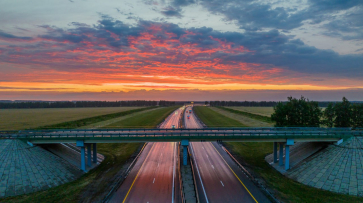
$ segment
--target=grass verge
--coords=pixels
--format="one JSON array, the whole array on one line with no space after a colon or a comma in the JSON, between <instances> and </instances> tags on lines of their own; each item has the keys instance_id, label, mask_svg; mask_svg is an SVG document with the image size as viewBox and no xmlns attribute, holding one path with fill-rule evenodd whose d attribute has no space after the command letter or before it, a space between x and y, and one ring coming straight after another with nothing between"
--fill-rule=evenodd
<instances>
[{"instance_id":1,"label":"grass verge","mask_svg":"<svg viewBox=\"0 0 363 203\"><path fill-rule=\"evenodd\" d=\"M247 112L237 110L229 108L222 107L218 106L217 108L219 108L223 110L228 111L232 113L238 114L248 117L252 119L258 120L264 122L270 123L274 123L274 121L272 121L270 117L259 115Z\"/></svg>"},{"instance_id":2,"label":"grass verge","mask_svg":"<svg viewBox=\"0 0 363 203\"><path fill-rule=\"evenodd\" d=\"M197 106L193 108L195 113L197 114L197 115L204 123L206 125L209 127L246 127L246 126L239 122L235 120L220 114L206 107L198 106Z\"/></svg>"},{"instance_id":3,"label":"grass verge","mask_svg":"<svg viewBox=\"0 0 363 203\"><path fill-rule=\"evenodd\" d=\"M31 194L0 199L0 202L18 202L22 203L29 202L39 202L37 203L46 202L100 202L110 189L109 187L115 176L123 167L126 162L132 161L131 157L137 154L138 149L140 149L143 143L108 143L106 144L97 144L98 152L105 156L105 160L96 168L92 170L78 179L72 182L52 188L48 190L32 193ZM169 115L174 110L178 108L177 106L173 107L162 108L131 117L127 122L118 127L129 128L136 126L141 127L155 127Z\"/></svg>"},{"instance_id":4,"label":"grass verge","mask_svg":"<svg viewBox=\"0 0 363 203\"><path fill-rule=\"evenodd\" d=\"M279 199L283 202L305 202L309 203L314 202L340 202L344 203L359 202L363 202L363 198L335 193L307 186L286 177L282 175L271 167L269 165L264 159L266 155L272 153L273 146L272 143L254 143L230 142L225 144L226 146L236 157L242 163L252 170L252 173L261 178L265 181L268 187L274 189L277 197ZM196 107L194 111L205 124L212 127L216 125L220 126L226 117L213 111L207 107ZM242 124L238 124L232 127L241 127ZM213 115L213 117L202 116L204 115ZM229 124L224 127L231 127Z\"/></svg>"},{"instance_id":5,"label":"grass verge","mask_svg":"<svg viewBox=\"0 0 363 203\"><path fill-rule=\"evenodd\" d=\"M84 126L89 125L93 123L99 122L115 118L127 115L138 112L144 111L149 109L158 108L153 106L151 107L142 108L136 109L132 109L132 110L115 113L97 116L82 119L71 121L64 122L52 125L41 126L35 129L69 129L78 128Z\"/></svg>"}]
</instances>

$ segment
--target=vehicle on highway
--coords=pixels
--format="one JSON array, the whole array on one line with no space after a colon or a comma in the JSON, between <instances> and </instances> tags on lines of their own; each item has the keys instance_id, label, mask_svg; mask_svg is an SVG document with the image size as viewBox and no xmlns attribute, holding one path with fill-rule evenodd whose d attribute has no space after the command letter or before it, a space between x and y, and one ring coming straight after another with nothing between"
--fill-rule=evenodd
<instances>
[{"instance_id":1,"label":"vehicle on highway","mask_svg":"<svg viewBox=\"0 0 363 203\"><path fill-rule=\"evenodd\" d=\"M187 118L190 119L190 115L188 115Z\"/></svg>"},{"instance_id":2,"label":"vehicle on highway","mask_svg":"<svg viewBox=\"0 0 363 203\"><path fill-rule=\"evenodd\" d=\"M172 125L171 128L174 129L175 129L175 125Z\"/></svg>"},{"instance_id":3,"label":"vehicle on highway","mask_svg":"<svg viewBox=\"0 0 363 203\"><path fill-rule=\"evenodd\" d=\"M192 110L189 110L189 113L192 113Z\"/></svg>"}]
</instances>

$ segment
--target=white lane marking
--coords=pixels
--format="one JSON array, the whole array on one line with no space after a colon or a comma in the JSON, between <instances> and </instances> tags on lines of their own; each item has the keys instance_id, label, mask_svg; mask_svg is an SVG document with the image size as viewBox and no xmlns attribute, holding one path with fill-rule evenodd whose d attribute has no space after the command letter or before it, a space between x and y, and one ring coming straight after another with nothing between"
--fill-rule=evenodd
<instances>
[{"instance_id":1,"label":"white lane marking","mask_svg":"<svg viewBox=\"0 0 363 203\"><path fill-rule=\"evenodd\" d=\"M153 184L155 182L155 178L154 177Z\"/></svg>"},{"instance_id":2,"label":"white lane marking","mask_svg":"<svg viewBox=\"0 0 363 203\"><path fill-rule=\"evenodd\" d=\"M205 190L201 177L198 167L194 153L194 151L192 145L193 144L190 144L192 151L194 162L195 163L198 174L201 184L205 197L207 203L209 203Z\"/></svg>"},{"instance_id":3,"label":"white lane marking","mask_svg":"<svg viewBox=\"0 0 363 203\"><path fill-rule=\"evenodd\" d=\"M211 165L213 169L215 168L213 167L215 166Z\"/></svg>"},{"instance_id":4,"label":"white lane marking","mask_svg":"<svg viewBox=\"0 0 363 203\"><path fill-rule=\"evenodd\" d=\"M222 181L220 181L223 187L224 187L224 185Z\"/></svg>"},{"instance_id":5,"label":"white lane marking","mask_svg":"<svg viewBox=\"0 0 363 203\"><path fill-rule=\"evenodd\" d=\"M176 160L176 151L175 149L176 145L174 142L174 147L173 151L174 157L173 155L174 160L173 165L173 180L172 195L172 203L174 203L174 182L175 174L175 170L176 162L175 164Z\"/></svg>"}]
</instances>

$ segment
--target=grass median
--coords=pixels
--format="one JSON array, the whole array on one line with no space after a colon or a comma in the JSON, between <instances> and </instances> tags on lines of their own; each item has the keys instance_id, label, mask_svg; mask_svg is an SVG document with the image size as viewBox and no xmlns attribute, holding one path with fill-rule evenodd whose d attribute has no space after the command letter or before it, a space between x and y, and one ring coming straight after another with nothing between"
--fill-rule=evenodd
<instances>
[{"instance_id":1,"label":"grass median","mask_svg":"<svg viewBox=\"0 0 363 203\"><path fill-rule=\"evenodd\" d=\"M224 144L236 157L242 163L248 168L258 177L263 179L268 187L274 190L277 197L279 199L283 202L305 202L309 203L314 202L340 202L344 203L359 202L363 202L363 198L335 193L307 186L297 182L282 175L274 169L264 160L265 156L272 153L273 147L272 143L263 143L249 142L245 143L241 142L228 142ZM205 124L210 127L242 127L245 126L241 123L216 112L207 107L195 107L194 111Z\"/></svg>"},{"instance_id":2,"label":"grass median","mask_svg":"<svg viewBox=\"0 0 363 203\"><path fill-rule=\"evenodd\" d=\"M0 202L49 202L100 202L108 192L116 174L121 170L126 162L132 160L133 155L136 155L143 143L107 143L103 144L97 144L98 152L105 156L105 160L96 168L85 174L78 179L69 183L43 191L33 193L26 195L12 197L4 199L0 199ZM161 108L133 116L123 123L116 125L120 128L131 128L136 126L148 128L151 127L155 127L169 115L173 111L179 107L177 106Z\"/></svg>"}]
</instances>

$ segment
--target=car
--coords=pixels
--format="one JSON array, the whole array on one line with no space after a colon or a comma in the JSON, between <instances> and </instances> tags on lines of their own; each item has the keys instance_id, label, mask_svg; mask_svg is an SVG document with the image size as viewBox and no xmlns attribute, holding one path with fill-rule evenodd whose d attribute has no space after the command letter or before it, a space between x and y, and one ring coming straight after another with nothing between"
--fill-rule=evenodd
<instances>
[{"instance_id":1,"label":"car","mask_svg":"<svg viewBox=\"0 0 363 203\"><path fill-rule=\"evenodd\" d=\"M175 125L172 125L171 128L174 129L175 129Z\"/></svg>"},{"instance_id":2,"label":"car","mask_svg":"<svg viewBox=\"0 0 363 203\"><path fill-rule=\"evenodd\" d=\"M188 115L187 118L190 119L190 115Z\"/></svg>"}]
</instances>

